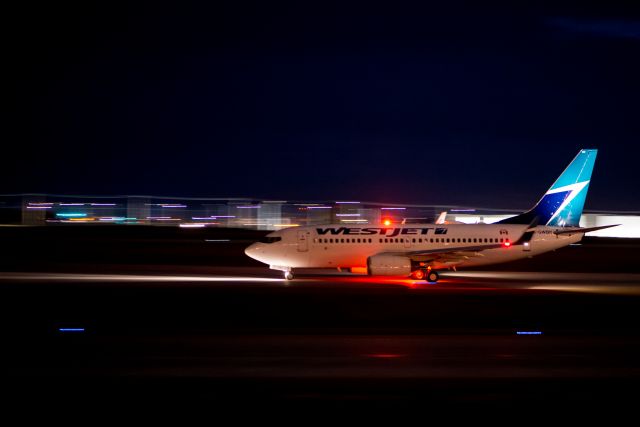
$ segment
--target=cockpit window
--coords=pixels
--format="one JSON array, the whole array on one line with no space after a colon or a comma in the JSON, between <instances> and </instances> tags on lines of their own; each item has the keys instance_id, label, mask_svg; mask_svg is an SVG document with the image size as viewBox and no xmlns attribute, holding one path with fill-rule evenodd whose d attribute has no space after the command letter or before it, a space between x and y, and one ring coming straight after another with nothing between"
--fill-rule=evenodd
<instances>
[{"instance_id":1,"label":"cockpit window","mask_svg":"<svg viewBox=\"0 0 640 427\"><path fill-rule=\"evenodd\" d=\"M266 236L259 240L259 242L268 244L276 242L281 240L282 238L278 236Z\"/></svg>"}]
</instances>

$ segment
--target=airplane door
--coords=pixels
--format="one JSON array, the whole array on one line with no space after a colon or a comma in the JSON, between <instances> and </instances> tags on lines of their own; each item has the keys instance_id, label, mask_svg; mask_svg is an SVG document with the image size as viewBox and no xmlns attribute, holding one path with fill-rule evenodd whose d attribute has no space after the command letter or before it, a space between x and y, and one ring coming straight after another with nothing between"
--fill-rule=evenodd
<instances>
[{"instance_id":1,"label":"airplane door","mask_svg":"<svg viewBox=\"0 0 640 427\"><path fill-rule=\"evenodd\" d=\"M308 244L309 232L299 231L297 233L297 250L300 252L307 252L308 250Z\"/></svg>"}]
</instances>

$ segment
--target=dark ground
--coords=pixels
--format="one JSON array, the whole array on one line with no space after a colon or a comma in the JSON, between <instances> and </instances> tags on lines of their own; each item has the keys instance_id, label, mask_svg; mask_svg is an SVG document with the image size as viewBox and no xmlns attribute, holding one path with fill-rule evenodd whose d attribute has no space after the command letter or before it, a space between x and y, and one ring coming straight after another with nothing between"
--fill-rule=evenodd
<instances>
[{"instance_id":1,"label":"dark ground","mask_svg":"<svg viewBox=\"0 0 640 427\"><path fill-rule=\"evenodd\" d=\"M281 276L244 256L241 251L261 234L245 230L185 229L152 227L80 227L0 228L3 251L0 275L0 319L3 325L1 386L6 405L78 405L91 408L158 407L228 409L250 407L252 411L351 409L429 412L465 408L476 410L560 411L586 414L585 410L621 413L636 406L640 381L640 242L633 240L586 238L583 244L532 259L488 269L497 273L466 277L445 274L438 285L343 275L319 277L301 275L292 282L259 280ZM506 275L509 271L531 271L523 280ZM61 333L61 327L83 327L84 333ZM47 276L51 273L90 273L94 276ZM541 335L517 335L518 331L540 331ZM228 238L231 242L205 242Z\"/></svg>"}]
</instances>

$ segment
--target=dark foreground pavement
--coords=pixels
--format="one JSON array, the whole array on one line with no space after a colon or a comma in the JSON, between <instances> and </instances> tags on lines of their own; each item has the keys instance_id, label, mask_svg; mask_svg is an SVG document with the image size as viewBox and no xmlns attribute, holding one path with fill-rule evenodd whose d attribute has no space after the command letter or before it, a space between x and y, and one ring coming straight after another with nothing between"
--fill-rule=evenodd
<instances>
[{"instance_id":1,"label":"dark foreground pavement","mask_svg":"<svg viewBox=\"0 0 640 427\"><path fill-rule=\"evenodd\" d=\"M102 259L52 263L41 257L6 266L0 274L0 319L3 328L0 372L3 401L7 406L108 407L205 407L213 410L250 409L312 409L319 411L332 408L409 410L516 409L524 413L557 410L586 414L586 409L618 412L635 407L640 383L640 275L628 265L623 271L587 268L579 272L580 256L567 271L493 271L448 273L438 285L398 279L375 279L350 275L312 276L302 274L292 282L283 282L278 274L241 259L222 265L120 262L119 256L102 253ZM638 249L608 242L606 263ZM65 328L84 329L76 332L63 332ZM227 256L235 256L231 247Z\"/></svg>"}]
</instances>

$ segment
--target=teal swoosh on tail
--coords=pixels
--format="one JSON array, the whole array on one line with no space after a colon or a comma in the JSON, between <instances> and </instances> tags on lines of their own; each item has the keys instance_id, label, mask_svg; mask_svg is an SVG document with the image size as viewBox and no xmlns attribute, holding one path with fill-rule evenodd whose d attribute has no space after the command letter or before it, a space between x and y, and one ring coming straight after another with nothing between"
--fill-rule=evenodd
<instances>
[{"instance_id":1,"label":"teal swoosh on tail","mask_svg":"<svg viewBox=\"0 0 640 427\"><path fill-rule=\"evenodd\" d=\"M537 217L539 225L578 227L586 198L592 173L597 155L597 149L582 149L549 189L532 209L519 215L497 222L507 224L529 224Z\"/></svg>"}]
</instances>

